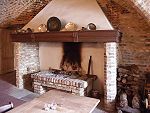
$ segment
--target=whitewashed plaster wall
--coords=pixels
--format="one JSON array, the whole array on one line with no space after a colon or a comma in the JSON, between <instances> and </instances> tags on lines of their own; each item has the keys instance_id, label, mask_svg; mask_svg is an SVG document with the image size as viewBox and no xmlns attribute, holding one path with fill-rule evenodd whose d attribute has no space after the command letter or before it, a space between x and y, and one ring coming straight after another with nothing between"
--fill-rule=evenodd
<instances>
[{"instance_id":1,"label":"whitewashed plaster wall","mask_svg":"<svg viewBox=\"0 0 150 113\"><path fill-rule=\"evenodd\" d=\"M33 29L34 29L35 32L38 31L38 26L41 24L47 24L47 21L50 17L55 16L59 18L61 21L63 26L64 25L68 23L68 22L72 22L78 25L78 29L81 29L81 27L86 27L88 23L90 23L92 22L96 24L98 30L99 29L104 30L109 29L109 30L113 29L111 25L105 16L103 12L96 1L97 0L53 0L38 13L24 28L25 29L29 27Z\"/></svg>"}]
</instances>

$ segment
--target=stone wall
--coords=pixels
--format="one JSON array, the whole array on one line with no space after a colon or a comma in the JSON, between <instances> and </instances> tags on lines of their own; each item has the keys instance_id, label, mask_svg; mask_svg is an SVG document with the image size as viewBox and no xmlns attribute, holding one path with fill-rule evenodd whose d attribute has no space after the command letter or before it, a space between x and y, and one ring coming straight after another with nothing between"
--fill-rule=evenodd
<instances>
[{"instance_id":1,"label":"stone wall","mask_svg":"<svg viewBox=\"0 0 150 113\"><path fill-rule=\"evenodd\" d=\"M17 87L22 88L24 88L24 80L23 82L24 75L27 75L25 74L36 72L40 70L39 55L39 45L36 43L15 43L15 60L16 76L16 81Z\"/></svg>"}]
</instances>

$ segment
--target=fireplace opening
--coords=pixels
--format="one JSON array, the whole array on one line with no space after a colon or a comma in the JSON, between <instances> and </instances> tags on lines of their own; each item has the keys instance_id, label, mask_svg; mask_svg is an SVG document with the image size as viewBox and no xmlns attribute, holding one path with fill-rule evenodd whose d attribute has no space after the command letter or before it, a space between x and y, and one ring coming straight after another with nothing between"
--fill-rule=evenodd
<instances>
[{"instance_id":1,"label":"fireplace opening","mask_svg":"<svg viewBox=\"0 0 150 113\"><path fill-rule=\"evenodd\" d=\"M81 74L80 72L82 71L81 64L81 46L82 44L80 43L66 42L64 43L63 44L63 55L60 66L61 70L66 71L70 71L75 72Z\"/></svg>"}]
</instances>

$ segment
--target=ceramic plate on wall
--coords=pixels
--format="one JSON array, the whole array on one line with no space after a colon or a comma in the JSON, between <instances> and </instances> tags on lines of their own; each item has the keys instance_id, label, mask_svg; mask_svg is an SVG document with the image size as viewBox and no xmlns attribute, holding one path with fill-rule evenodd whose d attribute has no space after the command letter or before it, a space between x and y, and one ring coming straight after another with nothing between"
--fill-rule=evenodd
<instances>
[{"instance_id":1,"label":"ceramic plate on wall","mask_svg":"<svg viewBox=\"0 0 150 113\"><path fill-rule=\"evenodd\" d=\"M48 19L47 24L47 30L50 31L60 31L61 27L61 21L56 17L52 17Z\"/></svg>"}]
</instances>

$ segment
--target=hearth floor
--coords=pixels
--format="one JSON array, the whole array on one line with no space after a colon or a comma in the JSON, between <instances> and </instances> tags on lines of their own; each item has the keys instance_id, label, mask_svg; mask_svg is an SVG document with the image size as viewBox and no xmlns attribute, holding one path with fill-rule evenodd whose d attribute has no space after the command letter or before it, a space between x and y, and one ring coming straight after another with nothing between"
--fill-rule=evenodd
<instances>
[{"instance_id":1,"label":"hearth floor","mask_svg":"<svg viewBox=\"0 0 150 113\"><path fill-rule=\"evenodd\" d=\"M40 96L39 95L25 89L19 89L13 85L8 83L9 82L6 82L2 80L0 80L0 106L7 104L11 101L14 103L14 107L16 107L28 101L30 101L36 97ZM96 107L92 113L108 113L102 110L102 106L100 106L104 103L101 101L101 103Z\"/></svg>"}]
</instances>

